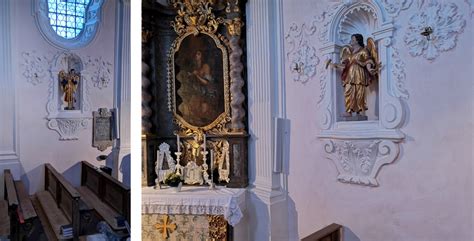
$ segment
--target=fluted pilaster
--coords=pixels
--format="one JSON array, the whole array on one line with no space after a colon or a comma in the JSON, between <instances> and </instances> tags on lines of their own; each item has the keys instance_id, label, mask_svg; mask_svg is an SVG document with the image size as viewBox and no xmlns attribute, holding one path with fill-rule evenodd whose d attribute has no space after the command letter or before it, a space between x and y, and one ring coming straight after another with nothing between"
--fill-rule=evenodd
<instances>
[{"instance_id":1,"label":"fluted pilaster","mask_svg":"<svg viewBox=\"0 0 474 241\"><path fill-rule=\"evenodd\" d=\"M275 87L271 64L272 53L271 55L272 42L270 34L270 22L271 1L267 0L261 1L250 1L248 4L250 5L248 15L251 21L247 21L247 43L249 55L248 56L248 69L249 77L248 81L249 107L249 129L252 136L249 147L251 156L254 163L250 166L255 168L255 182L270 187L272 182L273 142L273 108Z\"/></svg>"},{"instance_id":2,"label":"fluted pilaster","mask_svg":"<svg viewBox=\"0 0 474 241\"><path fill-rule=\"evenodd\" d=\"M0 134L0 160L18 160L17 145L18 140L17 137L17 133L15 99L15 81L12 77L11 35L10 26L11 22L10 13L10 5L11 1L0 1L0 33L2 33L2 37L0 39Z\"/></svg>"},{"instance_id":3,"label":"fluted pilaster","mask_svg":"<svg viewBox=\"0 0 474 241\"><path fill-rule=\"evenodd\" d=\"M131 66L130 57L131 53L130 48L130 0L122 0L117 3L116 16L117 27L116 30L116 45L116 59L115 63L116 75L115 102L114 107L119 110L119 133L118 140L115 145L115 155L116 157L113 170L115 177L129 185L130 179L130 156L130 128L131 124L130 120L131 112L130 106L131 98ZM126 168L127 164L123 167L123 163L128 156L128 168Z\"/></svg>"}]
</instances>

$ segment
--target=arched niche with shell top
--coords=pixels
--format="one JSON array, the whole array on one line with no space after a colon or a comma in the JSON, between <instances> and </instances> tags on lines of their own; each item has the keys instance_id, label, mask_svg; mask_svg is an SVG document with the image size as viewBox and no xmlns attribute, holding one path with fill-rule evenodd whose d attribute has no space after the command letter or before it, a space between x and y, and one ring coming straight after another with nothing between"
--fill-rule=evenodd
<instances>
[{"instance_id":1,"label":"arched niche with shell top","mask_svg":"<svg viewBox=\"0 0 474 241\"><path fill-rule=\"evenodd\" d=\"M319 104L321 130L318 137L324 140L324 149L328 158L334 161L339 172L338 180L342 182L372 186L379 186L376 176L382 166L391 163L399 156L399 143L406 137L400 130L404 120L405 106L402 102L402 96L398 94L397 78L394 74L400 66L397 52L392 45L392 39L395 29L394 24L380 1L369 0L361 1L342 1L331 9L334 13L329 15L323 20L320 38L324 41L323 46L320 50L323 55L323 59L339 63L342 49L349 44L353 34L362 34L366 45L368 38L372 38L377 48L378 60L381 64L378 74L378 80L370 84L366 89L368 110L366 112L367 120L348 121L340 115L345 111L344 94L341 77L341 72L334 69L326 69L325 85L321 85L321 100Z\"/></svg>"}]
</instances>

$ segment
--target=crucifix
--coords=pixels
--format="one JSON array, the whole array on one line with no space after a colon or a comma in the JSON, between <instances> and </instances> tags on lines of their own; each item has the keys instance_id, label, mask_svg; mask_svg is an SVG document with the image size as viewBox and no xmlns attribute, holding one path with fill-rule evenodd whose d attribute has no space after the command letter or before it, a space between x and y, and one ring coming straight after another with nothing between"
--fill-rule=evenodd
<instances>
[{"instance_id":1,"label":"crucifix","mask_svg":"<svg viewBox=\"0 0 474 241\"><path fill-rule=\"evenodd\" d=\"M168 238L168 234L171 233L177 229L176 224L170 224L172 223L167 221L169 221L169 217L170 216L166 215L162 218L162 223L160 224L155 224L155 228L159 230L160 233L162 233L162 237L163 239L167 239Z\"/></svg>"}]
</instances>

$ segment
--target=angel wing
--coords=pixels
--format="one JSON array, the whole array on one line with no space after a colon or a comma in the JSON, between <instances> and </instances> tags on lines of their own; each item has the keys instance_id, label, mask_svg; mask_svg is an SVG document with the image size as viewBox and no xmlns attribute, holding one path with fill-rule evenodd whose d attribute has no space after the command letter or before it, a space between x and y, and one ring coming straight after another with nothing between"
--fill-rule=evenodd
<instances>
[{"instance_id":1,"label":"angel wing","mask_svg":"<svg viewBox=\"0 0 474 241\"><path fill-rule=\"evenodd\" d=\"M340 53L340 60L342 64L345 60L346 60L352 55L352 51L350 47L350 46L347 45L343 47Z\"/></svg>"},{"instance_id":2,"label":"angel wing","mask_svg":"<svg viewBox=\"0 0 474 241\"><path fill-rule=\"evenodd\" d=\"M376 69L375 78L376 82L378 80L379 72L378 74L380 67L381 69L381 63L380 65L379 60L377 48L376 44L373 38L369 37L367 40L367 49L372 57L375 64L374 68Z\"/></svg>"}]
</instances>

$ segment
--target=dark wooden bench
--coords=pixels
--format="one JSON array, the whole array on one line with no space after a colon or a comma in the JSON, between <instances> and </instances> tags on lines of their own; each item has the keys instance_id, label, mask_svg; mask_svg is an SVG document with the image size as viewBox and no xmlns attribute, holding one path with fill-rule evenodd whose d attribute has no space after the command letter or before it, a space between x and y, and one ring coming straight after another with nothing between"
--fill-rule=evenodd
<instances>
[{"instance_id":1,"label":"dark wooden bench","mask_svg":"<svg viewBox=\"0 0 474 241\"><path fill-rule=\"evenodd\" d=\"M0 208L1 223L0 228L0 237L4 239L8 238L12 238L11 232L12 228L16 228L16 226L11 227L14 223L17 208L19 204L18 199L15 188L15 182L12 175L8 169L3 171L4 193L4 198L6 199L1 201Z\"/></svg>"},{"instance_id":2,"label":"dark wooden bench","mask_svg":"<svg viewBox=\"0 0 474 241\"><path fill-rule=\"evenodd\" d=\"M4 200L0 200L0 240L7 240L9 237L10 239L10 218L8 214L8 201Z\"/></svg>"},{"instance_id":3,"label":"dark wooden bench","mask_svg":"<svg viewBox=\"0 0 474 241\"><path fill-rule=\"evenodd\" d=\"M10 232L13 230L17 229L16 221L17 219L16 214L17 216L17 211L19 204L18 198L16 192L14 181L13 177L9 169L5 169L7 170L4 170L4 198L7 202L7 211L9 218L8 226L9 224L10 228L7 230ZM10 236L10 234L9 233L10 238L14 238Z\"/></svg>"},{"instance_id":4,"label":"dark wooden bench","mask_svg":"<svg viewBox=\"0 0 474 241\"><path fill-rule=\"evenodd\" d=\"M109 224L114 231L120 231L123 233L127 228L124 222L125 219L130 224L130 189L117 180L97 168L86 161L82 161L81 166L81 186L77 188L81 196L86 203L95 209L99 216Z\"/></svg>"},{"instance_id":5,"label":"dark wooden bench","mask_svg":"<svg viewBox=\"0 0 474 241\"><path fill-rule=\"evenodd\" d=\"M93 209L81 200L81 195L61 174L56 171L50 163L45 164L45 190L37 193L38 212L44 226L46 226L50 229L46 232L49 240L79 240L79 236L94 233L96 233L96 225L98 221L95 221L93 214ZM61 226L72 226L73 234L73 238L67 237L61 234Z\"/></svg>"},{"instance_id":6,"label":"dark wooden bench","mask_svg":"<svg viewBox=\"0 0 474 241\"><path fill-rule=\"evenodd\" d=\"M25 188L22 181L15 181L9 169L4 171L5 198L7 202L9 216L10 230L10 240L41 240L44 236L43 229L41 225L36 212L33 206L32 201Z\"/></svg>"},{"instance_id":7,"label":"dark wooden bench","mask_svg":"<svg viewBox=\"0 0 474 241\"><path fill-rule=\"evenodd\" d=\"M302 241L339 241L343 240L343 226L342 226L338 224L334 223L330 225L329 225L318 231L302 239Z\"/></svg>"}]
</instances>

